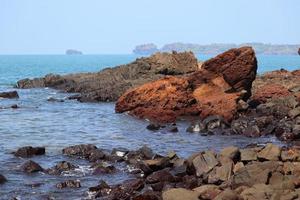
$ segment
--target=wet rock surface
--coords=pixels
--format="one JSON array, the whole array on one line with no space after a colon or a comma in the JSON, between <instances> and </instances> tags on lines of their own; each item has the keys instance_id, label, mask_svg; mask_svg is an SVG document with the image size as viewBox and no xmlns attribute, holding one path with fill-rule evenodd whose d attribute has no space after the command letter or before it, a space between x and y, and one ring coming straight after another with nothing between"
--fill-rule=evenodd
<instances>
[{"instance_id":1,"label":"wet rock surface","mask_svg":"<svg viewBox=\"0 0 300 200\"><path fill-rule=\"evenodd\" d=\"M68 75L64 76L49 74L42 78L37 78L32 80L28 79L20 80L17 84L18 88L50 87L68 92L73 92L80 93L80 95L73 98L80 100L81 102L116 101L126 90L163 77L167 75L181 75L193 72L198 69L198 62L192 52L180 53L172 52L174 53L156 53L150 57L140 58L130 64L118 66L113 68L108 68L96 73L85 73Z\"/></svg>"},{"instance_id":2,"label":"wet rock surface","mask_svg":"<svg viewBox=\"0 0 300 200\"><path fill-rule=\"evenodd\" d=\"M14 155L17 157L27 158L30 157L38 155L44 155L45 153L45 148L43 147L37 147L28 146L20 148L15 152L14 151Z\"/></svg>"},{"instance_id":3,"label":"wet rock surface","mask_svg":"<svg viewBox=\"0 0 300 200\"><path fill-rule=\"evenodd\" d=\"M7 180L4 176L0 174L0 184L4 184Z\"/></svg>"},{"instance_id":4,"label":"wet rock surface","mask_svg":"<svg viewBox=\"0 0 300 200\"><path fill-rule=\"evenodd\" d=\"M32 173L39 172L43 171L43 169L40 165L33 161L29 160L30 161L27 161L21 166L21 170L24 172L28 173Z\"/></svg>"},{"instance_id":5,"label":"wet rock surface","mask_svg":"<svg viewBox=\"0 0 300 200\"><path fill-rule=\"evenodd\" d=\"M250 46L237 49L232 49L209 60L203 63L200 70L184 77L177 77L171 76L149 83L128 91L119 98L116 104L116 112L127 112L141 118L146 118L152 121L163 122L172 122L181 116L199 116L203 119L212 115L218 115L224 118L225 121L230 122L236 114L238 108L237 103L239 99L247 100L251 95L251 89L252 83L256 77L257 63L254 51Z\"/></svg>"},{"instance_id":6,"label":"wet rock surface","mask_svg":"<svg viewBox=\"0 0 300 200\"><path fill-rule=\"evenodd\" d=\"M65 148L71 150L72 159L85 159L90 163L90 167L94 169L100 169L100 173L91 173L100 178L116 171L122 171L129 175L127 179L115 184L108 184L103 179L93 186L88 186L87 191L82 193L82 198L91 199L116 199L120 200L135 199L166 200L181 199L252 199L252 197L259 199L296 199L300 197L300 193L299 189L300 185L299 175L300 169L300 151L297 146L281 147L269 143L265 145L253 145L243 148L232 146L227 147L218 152L210 150L195 153L186 158L180 158L175 152L171 152L166 155L159 155L146 146L136 150L130 150L122 148L114 149L99 161L91 162L88 157L81 157L91 150L99 149L95 146L90 144L84 145L76 145ZM74 191L86 186L84 177L72 179L62 173L76 169L78 167L66 161L58 162L55 166L47 170L43 170L41 166L30 160L22 165L23 173L44 172L50 176L58 176L63 179L59 182L52 185L60 191L65 190ZM42 183L31 183L32 187L37 188L42 187ZM7 180L0 174L0 183L3 184ZM123 159L116 161L111 159L112 155ZM39 173L34 176L43 176L43 173Z\"/></svg>"},{"instance_id":7,"label":"wet rock surface","mask_svg":"<svg viewBox=\"0 0 300 200\"><path fill-rule=\"evenodd\" d=\"M70 162L64 161L62 161L58 163L53 167L51 168L46 170L47 173L54 175L60 175L64 172L73 170L79 167L72 164Z\"/></svg>"},{"instance_id":8,"label":"wet rock surface","mask_svg":"<svg viewBox=\"0 0 300 200\"><path fill-rule=\"evenodd\" d=\"M10 91L8 92L0 92L0 100L2 98L6 98L10 99L15 98L19 98L19 96L17 92L18 91Z\"/></svg>"},{"instance_id":9,"label":"wet rock surface","mask_svg":"<svg viewBox=\"0 0 300 200\"><path fill-rule=\"evenodd\" d=\"M59 183L55 186L60 189L69 188L80 188L81 186L80 181L78 180L68 180L61 183Z\"/></svg>"}]
</instances>

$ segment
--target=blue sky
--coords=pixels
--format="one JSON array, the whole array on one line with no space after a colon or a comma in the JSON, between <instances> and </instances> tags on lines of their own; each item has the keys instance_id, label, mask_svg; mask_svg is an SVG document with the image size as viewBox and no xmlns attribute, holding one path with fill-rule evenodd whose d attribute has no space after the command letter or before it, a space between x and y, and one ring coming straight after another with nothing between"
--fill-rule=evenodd
<instances>
[{"instance_id":1,"label":"blue sky","mask_svg":"<svg viewBox=\"0 0 300 200\"><path fill-rule=\"evenodd\" d=\"M167 43L176 42L183 42L204 44L217 43L241 43L245 42L286 43L293 44L300 43L300 23L299 19L300 5L300 0L194 0L63 0L0 0L0 54L53 54L62 53L69 48L81 49L84 53L130 53L134 46L138 44L153 42L160 46Z\"/></svg>"}]
</instances>

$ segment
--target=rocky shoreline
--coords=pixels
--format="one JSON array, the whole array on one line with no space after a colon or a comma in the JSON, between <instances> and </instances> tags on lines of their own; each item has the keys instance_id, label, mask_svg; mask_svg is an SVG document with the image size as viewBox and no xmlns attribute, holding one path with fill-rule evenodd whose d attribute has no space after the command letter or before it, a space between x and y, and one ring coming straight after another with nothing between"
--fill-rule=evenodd
<instances>
[{"instance_id":1,"label":"rocky shoreline","mask_svg":"<svg viewBox=\"0 0 300 200\"><path fill-rule=\"evenodd\" d=\"M202 134L218 134L229 135L236 134L254 137L274 135L281 140L297 142L300 137L300 70L290 72L283 69L266 73L262 75L256 75L257 67L257 62L254 50L250 47L242 47L237 49L231 49L203 63L198 62L191 52L179 53L158 53L149 57L138 59L132 63L114 68L104 70L98 73L76 74L63 76L55 75L49 75L45 77L31 80L27 79L18 82L17 88L50 87L69 92L80 92L79 96L70 96L71 99L76 98L80 101L110 101L117 100L115 110L119 113L126 112L139 118L149 119L151 123L147 128L155 131L165 127L176 133L176 121L183 118L191 122L191 126L187 128L188 132L196 132Z\"/></svg>"},{"instance_id":2,"label":"rocky shoreline","mask_svg":"<svg viewBox=\"0 0 300 200\"><path fill-rule=\"evenodd\" d=\"M211 199L222 200L283 199L291 200L300 198L300 181L299 177L300 167L300 151L299 146L280 147L270 143L262 146L253 144L243 148L238 148L233 146L227 147L218 152L211 150L195 153L186 158L181 158L173 151L165 155L156 154L153 150L145 146L137 150L130 150L122 148L114 149L111 151L104 150L90 144L84 144L67 147L62 150L62 154L73 159L87 159L90 163L90 167L95 175L112 174L119 170L124 170L117 167L119 163L124 163L127 167L126 173L130 174L131 178L119 184L114 185L110 185L101 179L98 185L92 186L82 195L92 199L96 198L108 200L186 200ZM37 163L31 160L33 156L44 156L46 152L45 148L41 147L32 147L28 146L21 148L14 152L14 156L26 159L17 171L28 174L36 174L36 176L41 176L45 173L53 176L63 176L63 173L76 170L77 166L69 162L63 161L59 162L54 166L48 169L45 169ZM74 190L81 187L80 180L65 179L63 182L53 183L56 188L63 190L70 188ZM0 185L10 181L0 174ZM55 198L49 194L46 198L51 199ZM40 183L34 186L39 188Z\"/></svg>"},{"instance_id":3,"label":"rocky shoreline","mask_svg":"<svg viewBox=\"0 0 300 200\"><path fill-rule=\"evenodd\" d=\"M117 185L110 185L103 181L89 189L86 193L90 198L111 199L157 200L230 199L300 199L299 165L300 154L300 70L291 71L281 70L271 72L261 75L256 75L257 63L255 53L251 47L243 47L236 49L231 49L203 63L198 62L192 53L159 53L147 58L138 59L132 63L96 73L73 74L64 76L52 75L31 80L27 79L18 82L17 88L49 87L68 92L75 92L80 94L69 98L85 102L116 101L116 112L126 112L141 119L148 119L150 123L147 129L154 131L164 129L175 134L178 130L176 123L180 119L188 120L192 124L187 128L187 132L204 135L243 135L249 137L256 137L274 135L280 140L287 141L287 147L280 147L270 143L264 146L256 145L251 145L244 148L228 147L218 152L211 150L196 153L186 158L179 158L174 151L166 155L159 155L146 146L134 151L122 148L107 151L90 144L70 146L62 150L63 155L77 159L86 159L89 163L94 175L113 174L120 170L129 174L131 178ZM38 172L60 177L65 172L74 170L79 167L68 161L62 161L50 168L46 169L29 159L34 156L43 156L47 151L42 147L24 147L13 153L17 157L22 157L25 161L18 171L29 174ZM56 188L61 189L69 188L73 189L80 188L82 183L78 180L69 179L62 182L54 183ZM18 93L14 92L0 94L4 98L18 98ZM0 184L4 184L9 181L4 174L0 176ZM119 169L117 163L124 163L126 168Z\"/></svg>"}]
</instances>

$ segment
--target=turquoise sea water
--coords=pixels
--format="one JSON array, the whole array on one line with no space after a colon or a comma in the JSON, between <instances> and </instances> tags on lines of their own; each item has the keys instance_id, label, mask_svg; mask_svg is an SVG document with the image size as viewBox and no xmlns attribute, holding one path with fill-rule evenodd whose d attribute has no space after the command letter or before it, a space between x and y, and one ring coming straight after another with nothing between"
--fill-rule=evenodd
<instances>
[{"instance_id":1,"label":"turquoise sea water","mask_svg":"<svg viewBox=\"0 0 300 200\"><path fill-rule=\"evenodd\" d=\"M129 63L138 57L137 55L130 54L128 55L75 55L71 56L61 55L0 55L0 85L7 84L15 84L16 81L23 78L30 78L42 76L49 73L63 74L81 72L92 72L100 70L107 67L113 67L117 65ZM261 73L277 69L284 68L290 70L292 70L300 68L300 56L290 55L285 55L281 56L279 55L273 56L257 55L259 65L258 72ZM202 61L210 58L214 55L197 55L197 58Z\"/></svg>"},{"instance_id":2,"label":"turquoise sea water","mask_svg":"<svg viewBox=\"0 0 300 200\"><path fill-rule=\"evenodd\" d=\"M103 179L110 183L118 183L130 175L124 174L124 166L118 166L121 170L117 173L112 175L94 176L89 168L89 163L83 160L79 161L61 155L62 148L71 145L83 143L91 143L105 149L110 150L115 147L124 147L130 149L136 149L145 144L153 148L156 152L164 154L171 150L175 150L180 156L187 156L194 152L212 148L218 150L226 146L233 145L242 147L250 143L278 142L274 137L261 138L248 138L241 136L223 136L219 135L203 136L196 134L189 134L185 131L189 123L184 121L178 122L179 133L160 131L154 133L145 129L149 122L136 119L125 114L115 114L114 109L114 103L82 103L72 100L65 100L65 102L48 102L47 98L52 97L64 99L70 95L48 88L30 89L18 90L20 99L0 99L0 174L6 175L8 182L0 187L0 200L16 197L20 199L42 199L46 194L61 199L88 199L87 188L96 185L99 180ZM133 55L93 55L71 56L60 55L26 56L11 56L0 56L0 91L14 90L13 86L18 79L39 77L49 73L63 74L81 72L92 72L133 61L137 57ZM11 152L24 145L41 146L46 146L46 155L31 158L45 168L52 167L59 161L66 160L80 166L79 170L61 177L48 175L41 173L33 175L28 175L20 172L19 167L26 159L15 158ZM258 56L260 73L271 70L285 68L291 70L300 68L300 56ZM83 188L73 190L60 190L55 187L57 183L67 179L80 179ZM15 110L8 107L13 104L17 104L21 107ZM33 188L28 186L35 183L42 183L40 187ZM205 60L212 56L198 56L199 60Z\"/></svg>"}]
</instances>

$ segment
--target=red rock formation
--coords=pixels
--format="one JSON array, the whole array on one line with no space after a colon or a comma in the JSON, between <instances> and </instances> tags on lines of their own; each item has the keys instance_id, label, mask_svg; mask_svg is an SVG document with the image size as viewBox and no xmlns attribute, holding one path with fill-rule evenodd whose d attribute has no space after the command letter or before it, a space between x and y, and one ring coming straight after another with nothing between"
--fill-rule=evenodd
<instances>
[{"instance_id":1,"label":"red rock formation","mask_svg":"<svg viewBox=\"0 0 300 200\"><path fill-rule=\"evenodd\" d=\"M257 63L254 51L251 47L243 47L238 49L232 49L216 57L205 62L202 66L200 70L185 77L168 77L149 83L128 91L120 97L116 104L116 112L124 112L129 111L130 114L143 118L158 122L170 122L174 121L180 116L199 116L203 118L209 115L222 115L226 121L232 121L237 109L237 101L240 99L247 99L251 94L251 87L256 75Z\"/></svg>"},{"instance_id":2,"label":"red rock formation","mask_svg":"<svg viewBox=\"0 0 300 200\"><path fill-rule=\"evenodd\" d=\"M277 84L267 84L263 86L253 95L252 99L260 103L264 103L267 102L268 99L272 99L281 97L285 97L291 95L291 92L285 87L281 85Z\"/></svg>"},{"instance_id":3,"label":"red rock formation","mask_svg":"<svg viewBox=\"0 0 300 200\"><path fill-rule=\"evenodd\" d=\"M259 103L263 103L270 99L270 100L276 98L280 97L293 96L300 100L299 98L300 86L300 70L290 71L284 70L286 69L280 69L282 70L278 70L269 72L257 77L253 85L252 92L254 95L252 96L252 100L254 100Z\"/></svg>"}]
</instances>

